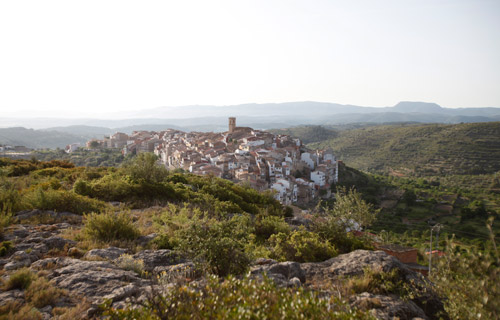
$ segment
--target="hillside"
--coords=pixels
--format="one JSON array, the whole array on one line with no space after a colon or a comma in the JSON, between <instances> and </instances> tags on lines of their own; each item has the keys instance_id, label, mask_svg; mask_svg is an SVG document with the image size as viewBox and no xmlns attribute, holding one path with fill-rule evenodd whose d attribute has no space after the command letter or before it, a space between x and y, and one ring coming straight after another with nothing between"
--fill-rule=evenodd
<instances>
[{"instance_id":1,"label":"hillside","mask_svg":"<svg viewBox=\"0 0 500 320\"><path fill-rule=\"evenodd\" d=\"M332 148L339 158L354 167L362 170L400 175L434 175L457 174L480 174L493 173L500 170L500 121L490 123L478 123L447 125L439 124L429 124L421 125L409 124L376 126L340 131L337 137L320 142L309 144L313 148Z\"/></svg>"},{"instance_id":2,"label":"hillside","mask_svg":"<svg viewBox=\"0 0 500 320\"><path fill-rule=\"evenodd\" d=\"M88 140L86 136L67 133L63 133L58 131L49 131L28 129L21 127L14 127L12 128L0 128L0 144L16 146L25 146L31 148L63 148L67 145L73 143L79 143L84 144Z\"/></svg>"},{"instance_id":3,"label":"hillside","mask_svg":"<svg viewBox=\"0 0 500 320\"><path fill-rule=\"evenodd\" d=\"M381 251L374 251L368 239L358 239L346 233L338 216L319 217L294 216L269 194L214 177L169 172L157 164L154 155L144 153L121 168L82 168L63 161L48 162L0 159L0 319L166 319L222 319L243 318L260 319L263 312L271 319L294 319L297 313L316 319L336 319L340 318L371 319L370 313L383 320L396 313L407 318L435 318L446 314L441 299L422 277L403 263ZM363 292L375 293L380 301L375 308L362 301L367 299ZM358 287L371 277L383 277L384 284L375 282L368 288ZM403 291L404 287L412 291L412 298ZM392 287L388 291L383 287L389 281ZM168 311L169 317L160 316Z\"/></svg>"},{"instance_id":4,"label":"hillside","mask_svg":"<svg viewBox=\"0 0 500 320\"><path fill-rule=\"evenodd\" d=\"M300 137L303 143L308 143L319 142L337 137L338 136L338 132L334 130L327 129L321 126L302 126L296 127L283 129L279 129L269 130L271 132L275 134L289 135L296 137Z\"/></svg>"}]
</instances>

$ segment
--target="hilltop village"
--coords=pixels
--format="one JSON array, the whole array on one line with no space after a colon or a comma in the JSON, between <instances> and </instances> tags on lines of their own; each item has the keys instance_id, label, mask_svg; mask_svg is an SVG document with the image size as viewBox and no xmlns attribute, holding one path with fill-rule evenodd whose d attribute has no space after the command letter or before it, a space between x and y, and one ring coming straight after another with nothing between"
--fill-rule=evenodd
<instances>
[{"instance_id":1,"label":"hilltop village","mask_svg":"<svg viewBox=\"0 0 500 320\"><path fill-rule=\"evenodd\" d=\"M238 182L243 182L258 190L275 189L275 198L285 204L306 204L320 196L326 198L331 196L330 185L338 181L338 163L331 149L313 151L305 147L299 139L295 139L287 135L275 135L269 132L257 130L247 127L236 127L236 118L230 117L228 131L220 133L206 132L186 132L170 129L161 132L135 131L130 136L119 132L102 140L91 140L87 142L87 148L121 148L124 155L132 153L154 152L168 169L182 169L195 174L204 175L208 174Z\"/></svg>"}]
</instances>

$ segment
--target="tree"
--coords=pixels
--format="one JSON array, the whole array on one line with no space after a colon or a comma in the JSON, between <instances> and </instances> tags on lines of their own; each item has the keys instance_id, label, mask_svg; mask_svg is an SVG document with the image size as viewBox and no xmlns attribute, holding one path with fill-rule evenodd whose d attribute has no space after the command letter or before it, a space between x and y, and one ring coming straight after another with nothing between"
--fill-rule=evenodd
<instances>
[{"instance_id":1,"label":"tree","mask_svg":"<svg viewBox=\"0 0 500 320\"><path fill-rule=\"evenodd\" d=\"M157 161L158 160L157 156L152 153L140 153L137 157L124 165L125 173L129 175L132 180L136 182L159 183L165 180L168 175L168 170L163 166L158 164Z\"/></svg>"},{"instance_id":2,"label":"tree","mask_svg":"<svg viewBox=\"0 0 500 320\"><path fill-rule=\"evenodd\" d=\"M94 149L99 147L99 142L95 140L91 142L90 145L91 148L95 148Z\"/></svg>"},{"instance_id":3,"label":"tree","mask_svg":"<svg viewBox=\"0 0 500 320\"><path fill-rule=\"evenodd\" d=\"M373 205L364 201L359 193L354 189L349 189L341 188L336 194L336 201L333 208L327 212L333 220L334 219L345 227L351 230L358 230L371 225L374 221L379 210L374 210Z\"/></svg>"}]
</instances>

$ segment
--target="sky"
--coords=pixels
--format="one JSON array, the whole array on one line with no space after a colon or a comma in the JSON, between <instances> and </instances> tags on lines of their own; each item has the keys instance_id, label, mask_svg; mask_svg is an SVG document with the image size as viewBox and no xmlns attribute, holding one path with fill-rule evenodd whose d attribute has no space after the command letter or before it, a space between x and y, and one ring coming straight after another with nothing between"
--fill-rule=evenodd
<instances>
[{"instance_id":1,"label":"sky","mask_svg":"<svg viewBox=\"0 0 500 320\"><path fill-rule=\"evenodd\" d=\"M0 1L0 117L17 116L50 116L71 117L100 115L165 106L202 105L223 105L299 101L316 101L379 107L395 105L398 101L416 101L435 102L444 107L500 107L500 0L307 0L149 1L71 0Z\"/></svg>"}]
</instances>

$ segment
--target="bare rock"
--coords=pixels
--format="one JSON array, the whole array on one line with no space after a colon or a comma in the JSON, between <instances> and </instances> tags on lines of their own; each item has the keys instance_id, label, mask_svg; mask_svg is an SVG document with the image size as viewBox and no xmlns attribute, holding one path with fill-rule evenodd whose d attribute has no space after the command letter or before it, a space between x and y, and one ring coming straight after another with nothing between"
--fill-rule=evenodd
<instances>
[{"instance_id":1,"label":"bare rock","mask_svg":"<svg viewBox=\"0 0 500 320\"><path fill-rule=\"evenodd\" d=\"M379 319L391 319L410 320L416 318L429 319L423 310L412 301L404 301L396 296L376 295L364 292L351 298L351 305L365 311L369 310L372 315Z\"/></svg>"},{"instance_id":2,"label":"bare rock","mask_svg":"<svg viewBox=\"0 0 500 320\"><path fill-rule=\"evenodd\" d=\"M15 253L11 255L8 263L4 265L4 270L14 270L25 267L29 267L32 263L33 262L37 260L39 258L34 254L29 254L24 251L16 251Z\"/></svg>"},{"instance_id":3,"label":"bare rock","mask_svg":"<svg viewBox=\"0 0 500 320\"><path fill-rule=\"evenodd\" d=\"M387 272L397 268L403 281L407 283L411 283L415 286L420 289L416 297L412 299L412 303L419 307L429 319L437 319L441 318L446 319L446 314L444 311L444 305L432 288L431 283L421 275L411 270L394 257L389 255L382 251L357 250L319 263L304 263L300 265L305 272L308 284L320 283L325 280L335 280L347 277L364 275L364 268Z\"/></svg>"},{"instance_id":4,"label":"bare rock","mask_svg":"<svg viewBox=\"0 0 500 320\"><path fill-rule=\"evenodd\" d=\"M145 247L153 240L157 237L157 234L155 233L154 233L147 235L138 237L136 240L137 244L140 246Z\"/></svg>"},{"instance_id":5,"label":"bare rock","mask_svg":"<svg viewBox=\"0 0 500 320\"><path fill-rule=\"evenodd\" d=\"M174 265L186 262L186 260L178 253L171 250L163 249L161 250L145 250L139 252L132 257L135 259L142 260L144 263L144 271L151 272L157 267Z\"/></svg>"},{"instance_id":6,"label":"bare rock","mask_svg":"<svg viewBox=\"0 0 500 320\"><path fill-rule=\"evenodd\" d=\"M16 290L11 290L3 292L0 292L0 307L2 307L6 305L11 303L20 302L22 303L24 300L24 292L18 289L14 289Z\"/></svg>"},{"instance_id":7,"label":"bare rock","mask_svg":"<svg viewBox=\"0 0 500 320\"><path fill-rule=\"evenodd\" d=\"M89 251L84 255L84 259L89 259L87 260L96 259L110 260L109 261L117 259L117 258L126 253L127 253L127 249L120 248L116 247L107 247L109 248L101 249L93 249Z\"/></svg>"},{"instance_id":8,"label":"bare rock","mask_svg":"<svg viewBox=\"0 0 500 320\"><path fill-rule=\"evenodd\" d=\"M80 215L69 212L57 212L48 210L44 211L37 209L33 210L28 210L17 212L14 217L17 221L28 220L34 218L43 216L44 217L48 217L55 220L62 221L68 221L72 223L82 223L82 216Z\"/></svg>"},{"instance_id":9,"label":"bare rock","mask_svg":"<svg viewBox=\"0 0 500 320\"><path fill-rule=\"evenodd\" d=\"M259 265L255 266L251 268L251 274L255 275L260 274L267 274L271 278L278 280L284 279L287 283L291 278L298 278L303 284L306 280L306 274L299 263L293 262L288 261L288 262L275 263Z\"/></svg>"}]
</instances>

